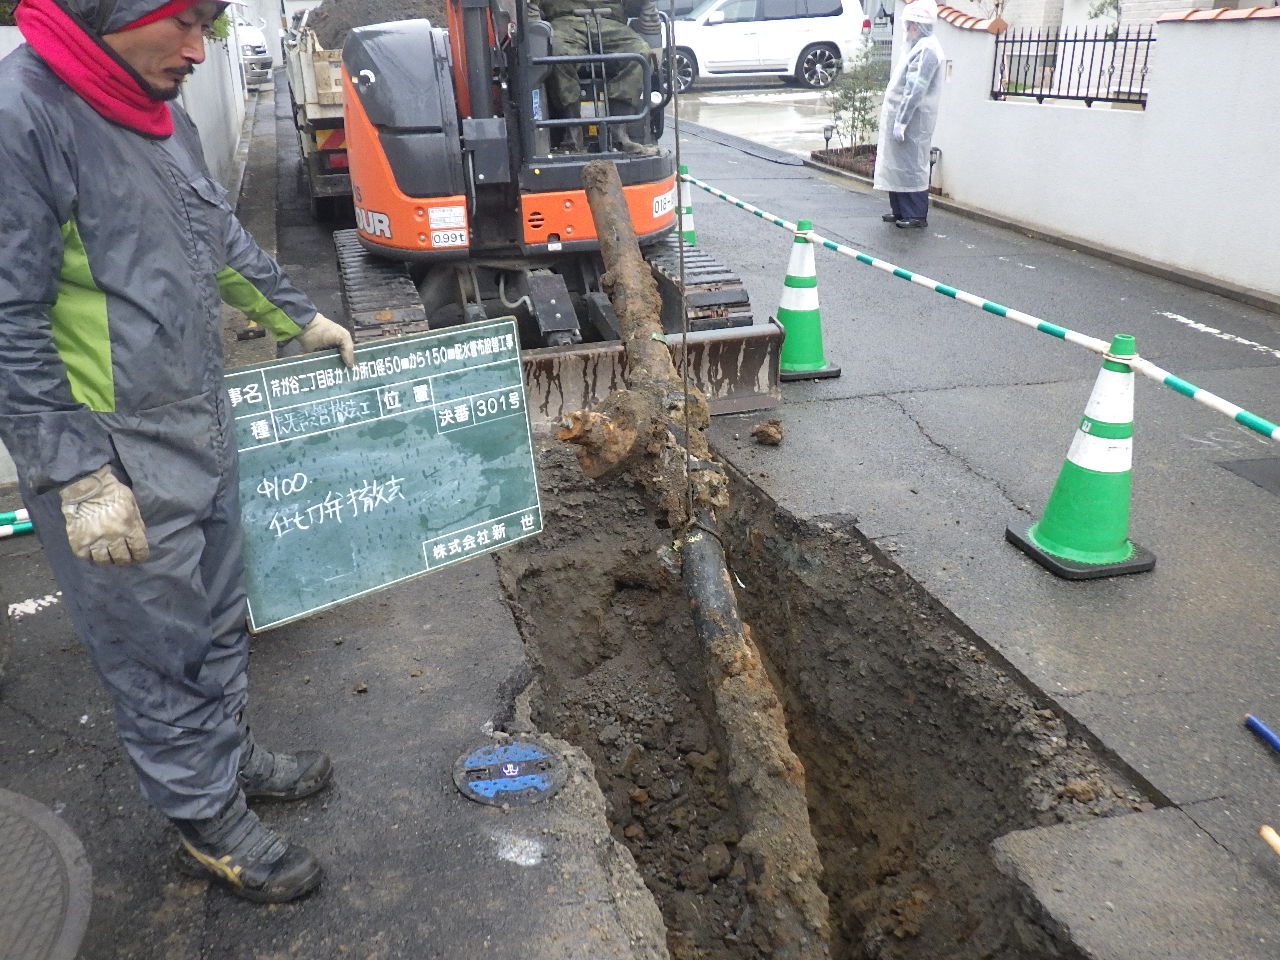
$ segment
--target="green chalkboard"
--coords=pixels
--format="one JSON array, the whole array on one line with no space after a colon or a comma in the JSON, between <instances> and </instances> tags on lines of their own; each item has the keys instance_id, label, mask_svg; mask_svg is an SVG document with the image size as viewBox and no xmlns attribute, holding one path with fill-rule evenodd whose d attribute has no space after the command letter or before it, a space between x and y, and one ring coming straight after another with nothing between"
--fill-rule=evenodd
<instances>
[{"instance_id":1,"label":"green chalkboard","mask_svg":"<svg viewBox=\"0 0 1280 960\"><path fill-rule=\"evenodd\" d=\"M226 376L240 458L240 484L250 625L255 632L277 626L418 575L489 552L541 531L542 521L515 324L500 319L358 346L355 369L346 369L332 350L233 369Z\"/></svg>"}]
</instances>

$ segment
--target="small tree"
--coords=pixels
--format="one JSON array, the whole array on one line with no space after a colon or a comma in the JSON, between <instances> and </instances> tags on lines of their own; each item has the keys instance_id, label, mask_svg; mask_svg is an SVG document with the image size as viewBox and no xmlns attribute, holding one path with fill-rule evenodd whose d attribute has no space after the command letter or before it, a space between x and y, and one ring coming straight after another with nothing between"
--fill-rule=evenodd
<instances>
[{"instance_id":1,"label":"small tree","mask_svg":"<svg viewBox=\"0 0 1280 960\"><path fill-rule=\"evenodd\" d=\"M1090 20L1094 20L1106 18L1112 21L1107 25L1105 34L1108 39L1113 39L1117 36L1122 19L1122 5L1121 0L1095 0L1090 7L1087 14Z\"/></svg>"},{"instance_id":2,"label":"small tree","mask_svg":"<svg viewBox=\"0 0 1280 960\"><path fill-rule=\"evenodd\" d=\"M848 139L852 147L872 143L879 126L879 108L887 77L884 66L876 56L874 44L867 38L852 61L846 63L827 95L827 102L831 109L836 132L841 141Z\"/></svg>"}]
</instances>

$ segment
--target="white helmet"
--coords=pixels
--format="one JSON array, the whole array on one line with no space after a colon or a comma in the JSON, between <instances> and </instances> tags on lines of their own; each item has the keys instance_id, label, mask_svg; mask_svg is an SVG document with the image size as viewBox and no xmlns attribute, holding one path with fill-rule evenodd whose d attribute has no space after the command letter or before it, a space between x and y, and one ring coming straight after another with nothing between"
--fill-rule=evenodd
<instances>
[{"instance_id":1,"label":"white helmet","mask_svg":"<svg viewBox=\"0 0 1280 960\"><path fill-rule=\"evenodd\" d=\"M908 4L904 15L904 20L909 23L934 24L937 18L937 4L932 0L914 0Z\"/></svg>"}]
</instances>

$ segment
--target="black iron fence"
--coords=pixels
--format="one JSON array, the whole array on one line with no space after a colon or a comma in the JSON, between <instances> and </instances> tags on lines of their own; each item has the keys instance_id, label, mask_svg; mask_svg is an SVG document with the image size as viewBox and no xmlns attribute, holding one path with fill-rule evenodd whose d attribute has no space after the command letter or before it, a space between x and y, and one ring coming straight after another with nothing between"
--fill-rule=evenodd
<instances>
[{"instance_id":1,"label":"black iron fence","mask_svg":"<svg viewBox=\"0 0 1280 960\"><path fill-rule=\"evenodd\" d=\"M1094 27L1063 28L1055 31L1036 29L1011 30L996 38L991 95L993 99L1033 98L1042 104L1046 99L1082 101L1089 107L1095 102L1132 104L1145 107L1147 96L1146 80L1151 63L1155 39L1153 27L1145 25L1121 29Z\"/></svg>"}]
</instances>

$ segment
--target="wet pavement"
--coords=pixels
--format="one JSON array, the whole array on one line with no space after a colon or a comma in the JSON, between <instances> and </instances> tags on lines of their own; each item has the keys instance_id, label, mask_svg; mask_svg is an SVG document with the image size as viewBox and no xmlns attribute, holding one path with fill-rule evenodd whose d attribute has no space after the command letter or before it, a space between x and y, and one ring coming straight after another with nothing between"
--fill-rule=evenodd
<instances>
[{"instance_id":1,"label":"wet pavement","mask_svg":"<svg viewBox=\"0 0 1280 960\"><path fill-rule=\"evenodd\" d=\"M826 147L823 128L834 123L829 91L799 88L772 78L748 83L702 82L690 93L681 98L679 108L681 118L689 122L750 139L757 143L805 157L812 151ZM838 139L832 139L831 146L842 146Z\"/></svg>"}]
</instances>

